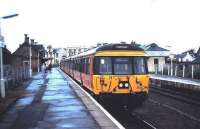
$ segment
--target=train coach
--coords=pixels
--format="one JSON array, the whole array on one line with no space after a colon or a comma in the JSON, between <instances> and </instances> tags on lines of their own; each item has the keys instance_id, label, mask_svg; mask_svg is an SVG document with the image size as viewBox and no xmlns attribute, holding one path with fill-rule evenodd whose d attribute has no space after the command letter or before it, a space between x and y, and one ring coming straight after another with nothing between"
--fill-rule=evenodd
<instances>
[{"instance_id":1,"label":"train coach","mask_svg":"<svg viewBox=\"0 0 200 129\"><path fill-rule=\"evenodd\" d=\"M147 64L144 50L136 45L128 44L107 44L87 51L77 55L73 56L61 61L60 66L62 70L73 78L89 90L94 96L115 99L126 104L129 108L136 104L135 102L139 103L143 103L146 99L148 94L149 86L149 77L147 68Z\"/></svg>"}]
</instances>

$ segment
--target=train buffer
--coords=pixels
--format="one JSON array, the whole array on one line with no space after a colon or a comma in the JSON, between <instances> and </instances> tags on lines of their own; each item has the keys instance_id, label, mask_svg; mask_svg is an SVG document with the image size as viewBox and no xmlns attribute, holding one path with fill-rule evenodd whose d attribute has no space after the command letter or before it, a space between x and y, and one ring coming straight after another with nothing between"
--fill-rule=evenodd
<instances>
[{"instance_id":1,"label":"train buffer","mask_svg":"<svg viewBox=\"0 0 200 129\"><path fill-rule=\"evenodd\" d=\"M151 74L150 77L150 82L152 85L163 86L170 86L183 89L196 91L200 91L200 80L195 79L191 79L178 77L173 76L159 75Z\"/></svg>"},{"instance_id":2,"label":"train buffer","mask_svg":"<svg viewBox=\"0 0 200 129\"><path fill-rule=\"evenodd\" d=\"M54 128L58 129L65 128L77 128L98 129L102 128L107 129L111 129L124 128L121 124L116 121L108 112L96 102L85 92L72 80L65 74L61 70L54 68L52 72L46 73L40 73L34 76L33 77L31 82L27 86L19 99L17 99L15 103L5 112L0 114L0 129L6 129L10 128L15 129L39 129Z\"/></svg>"}]
</instances>

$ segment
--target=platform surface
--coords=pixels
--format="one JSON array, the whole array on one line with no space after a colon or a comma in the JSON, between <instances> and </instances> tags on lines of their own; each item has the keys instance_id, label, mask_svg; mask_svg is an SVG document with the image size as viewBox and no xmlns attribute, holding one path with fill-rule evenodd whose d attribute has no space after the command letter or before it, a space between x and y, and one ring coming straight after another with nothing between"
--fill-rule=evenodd
<instances>
[{"instance_id":1,"label":"platform surface","mask_svg":"<svg viewBox=\"0 0 200 129\"><path fill-rule=\"evenodd\" d=\"M41 73L36 75L32 78L32 82L28 85L23 94L21 98L17 100L15 104L6 112L0 116L0 129L102 129L100 128L107 129L113 129L120 128L105 114L100 110L98 106L94 103L85 95L83 91L80 90L68 76L64 76L64 73L55 68L51 72L45 73Z\"/></svg>"},{"instance_id":2,"label":"platform surface","mask_svg":"<svg viewBox=\"0 0 200 129\"><path fill-rule=\"evenodd\" d=\"M171 76L162 75L152 74L151 73L150 78L155 79L163 80L166 81L170 81L175 82L182 83L190 85L200 86L200 80L194 79L183 78L179 77Z\"/></svg>"}]
</instances>

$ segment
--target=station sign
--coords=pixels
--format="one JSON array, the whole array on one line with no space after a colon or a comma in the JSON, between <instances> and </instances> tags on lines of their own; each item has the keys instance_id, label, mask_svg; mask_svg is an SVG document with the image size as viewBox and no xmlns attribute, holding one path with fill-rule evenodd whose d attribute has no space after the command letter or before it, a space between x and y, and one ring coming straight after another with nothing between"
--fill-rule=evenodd
<instances>
[{"instance_id":1,"label":"station sign","mask_svg":"<svg viewBox=\"0 0 200 129\"><path fill-rule=\"evenodd\" d=\"M2 49L5 45L4 42L4 38L0 33L0 46Z\"/></svg>"},{"instance_id":2,"label":"station sign","mask_svg":"<svg viewBox=\"0 0 200 129\"><path fill-rule=\"evenodd\" d=\"M5 45L1 40L0 43L0 48L3 48Z\"/></svg>"}]
</instances>

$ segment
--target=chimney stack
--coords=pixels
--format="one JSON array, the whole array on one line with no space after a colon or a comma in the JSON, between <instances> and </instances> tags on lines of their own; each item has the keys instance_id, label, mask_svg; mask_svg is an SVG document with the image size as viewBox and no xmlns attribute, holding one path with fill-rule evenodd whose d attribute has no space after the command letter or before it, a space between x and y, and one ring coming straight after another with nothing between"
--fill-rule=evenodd
<instances>
[{"instance_id":1,"label":"chimney stack","mask_svg":"<svg viewBox=\"0 0 200 129\"><path fill-rule=\"evenodd\" d=\"M29 44L29 39L28 34L24 34L25 38L24 43Z\"/></svg>"},{"instance_id":2,"label":"chimney stack","mask_svg":"<svg viewBox=\"0 0 200 129\"><path fill-rule=\"evenodd\" d=\"M34 39L31 39L31 45L34 45Z\"/></svg>"}]
</instances>

